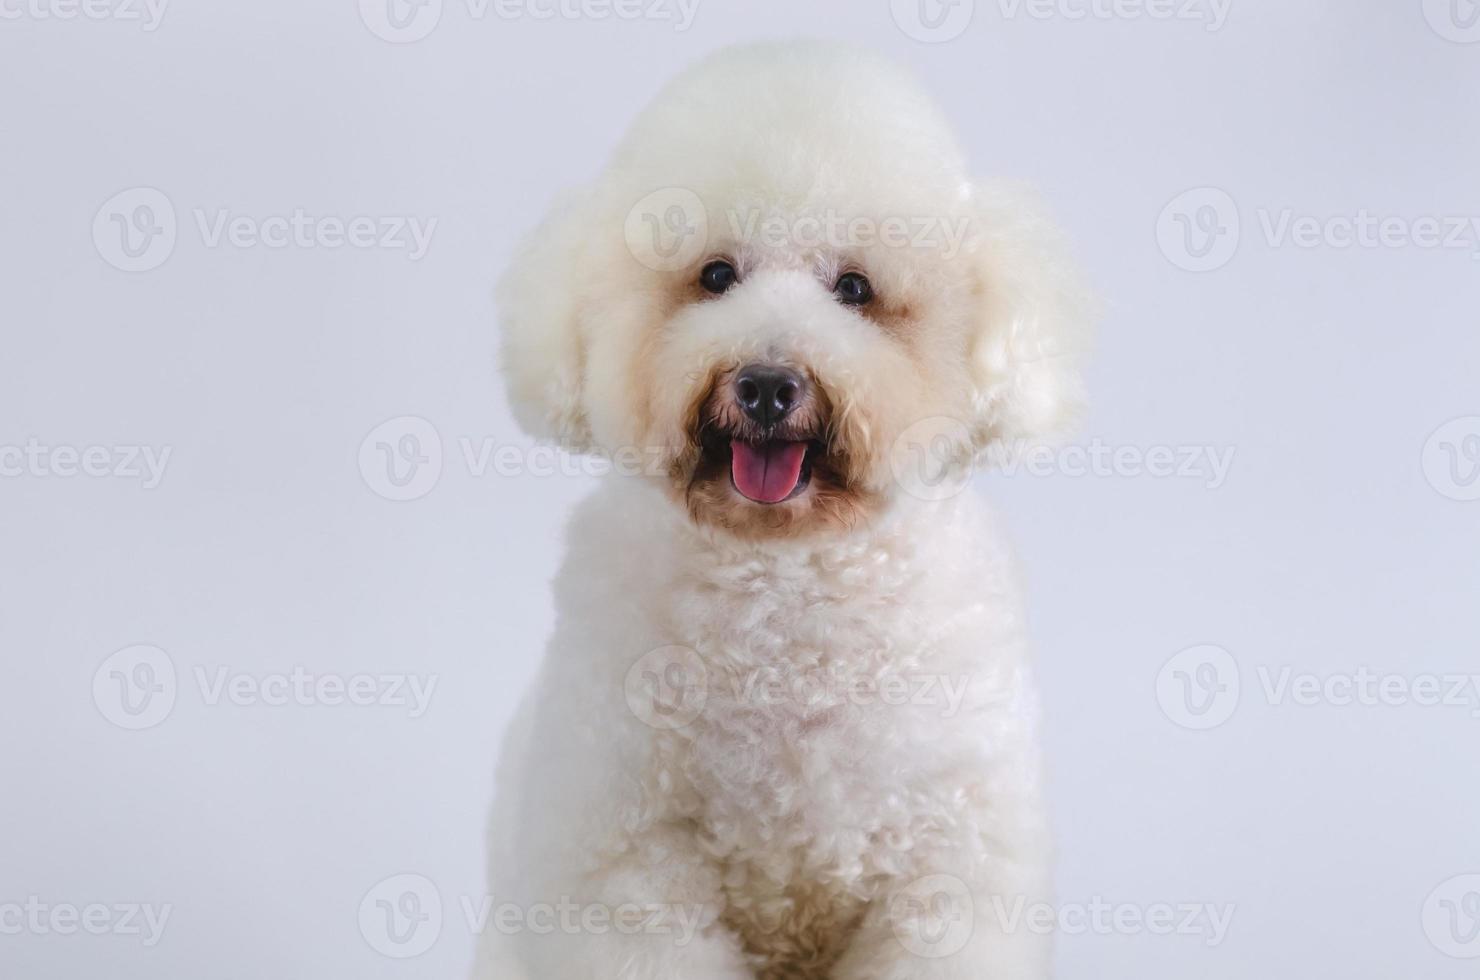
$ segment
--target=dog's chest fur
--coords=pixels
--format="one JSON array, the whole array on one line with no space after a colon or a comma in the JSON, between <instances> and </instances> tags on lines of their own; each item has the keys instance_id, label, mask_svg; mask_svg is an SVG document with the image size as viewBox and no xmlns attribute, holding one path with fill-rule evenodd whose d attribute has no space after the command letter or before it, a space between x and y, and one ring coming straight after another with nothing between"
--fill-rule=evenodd
<instances>
[{"instance_id":1,"label":"dog's chest fur","mask_svg":"<svg viewBox=\"0 0 1480 980\"><path fill-rule=\"evenodd\" d=\"M899 769L910 766L910 747L940 721L940 688L928 693L934 639L960 614L933 601L929 575L917 563L912 542L903 536L859 547L845 556L687 563L666 592L667 614L678 642L697 651L705 666L703 714L692 724L662 737L658 758L663 769L674 778L676 803L722 871L726 904L722 920L738 933L764 980L824 978L883 881L909 870L912 845L934 829L900 789Z\"/></svg>"}]
</instances>

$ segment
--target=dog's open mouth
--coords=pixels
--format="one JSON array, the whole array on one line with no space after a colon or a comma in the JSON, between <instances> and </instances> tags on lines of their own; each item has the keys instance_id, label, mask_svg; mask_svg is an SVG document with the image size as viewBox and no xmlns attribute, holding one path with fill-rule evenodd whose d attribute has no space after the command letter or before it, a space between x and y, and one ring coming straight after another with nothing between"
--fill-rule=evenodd
<instances>
[{"instance_id":1,"label":"dog's open mouth","mask_svg":"<svg viewBox=\"0 0 1480 980\"><path fill-rule=\"evenodd\" d=\"M718 375L695 410L691 443L698 452L693 464L675 472L691 514L698 520L710 520L723 526L769 533L801 527L821 511L833 517L853 513L853 489L846 456L838 450L830 424L832 414L827 394L812 378L801 386L801 396L778 418L768 418L743 404L745 393L731 372Z\"/></svg>"},{"instance_id":2,"label":"dog's open mouth","mask_svg":"<svg viewBox=\"0 0 1480 980\"><path fill-rule=\"evenodd\" d=\"M711 423L700 434L701 461L695 477L698 482L728 483L731 490L747 502L764 505L775 505L801 497L813 483L818 466L826 466L827 448L822 436L790 427L764 431L743 423L732 427Z\"/></svg>"},{"instance_id":3,"label":"dog's open mouth","mask_svg":"<svg viewBox=\"0 0 1480 980\"><path fill-rule=\"evenodd\" d=\"M771 439L753 443L736 438L729 441L731 485L743 496L756 503L775 504L795 497L804 491L811 478L811 458L815 444L811 442Z\"/></svg>"}]
</instances>

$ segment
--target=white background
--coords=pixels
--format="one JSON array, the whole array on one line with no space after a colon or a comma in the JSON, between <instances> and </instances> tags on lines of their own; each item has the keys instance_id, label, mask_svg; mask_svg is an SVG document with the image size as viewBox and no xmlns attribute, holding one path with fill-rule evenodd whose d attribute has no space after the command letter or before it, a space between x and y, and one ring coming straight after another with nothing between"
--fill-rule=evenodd
<instances>
[{"instance_id":1,"label":"white background","mask_svg":"<svg viewBox=\"0 0 1480 980\"><path fill-rule=\"evenodd\" d=\"M1274 703L1259 674L1478 674L1480 501L1473 459L1443 455L1480 445L1480 422L1444 423L1480 415L1480 269L1473 230L1462 248L1299 246L1265 232L1282 216L1466 219L1480 214L1480 25L1467 31L1468 1L1381 0L1233 0L1225 22L1154 18L1136 3L1083 19L987 0L947 10L946 37L921 32L913 0L701 0L687 31L670 19L478 17L453 0L425 39L395 44L374 34L353 1L174 2L153 31L132 20L57 19L67 0L0 0L0 447L169 447L164 480L63 475L63 463L0 478L0 903L171 905L164 936L0 934L0 975L18 978L416 978L461 976L472 950L459 899L482 894L481 830L498 739L552 625L549 592L563 518L589 478L471 473L459 443L528 446L510 420L497 372L491 282L555 193L594 175L629 119L679 66L734 40L801 35L859 40L913 65L948 109L981 173L1030 179L1068 230L1107 309L1089 376L1094 402L1079 441L1126 447L1213 447L1236 452L1229 478L988 474L974 485L1003 509L1026 568L1043 687L1063 901L1235 906L1229 936L1065 935L1062 978L1471 978L1480 944L1448 930L1439 901L1463 899L1480 867L1480 694L1457 706ZM195 673L263 676L292 672L437 676L429 710L413 720L408 706L209 704ZM207 245L195 213L266 218L300 209L313 216L437 219L430 250ZM384 500L358 464L367 432L402 415L427 419L442 439L441 478L417 501ZM362 897L397 873L425 876L445 903L440 931L419 959L382 956L359 927ZM138 643L164 650L178 682L173 710L154 727L132 732L109 721L105 659ZM1231 717L1207 732L1184 727L1167 661L1204 643L1227 649L1242 687ZM122 272L106 201L137 186L161 190L177 218L177 242L152 271ZM1221 235L1204 261L1179 248L1180 216Z\"/></svg>"}]
</instances>

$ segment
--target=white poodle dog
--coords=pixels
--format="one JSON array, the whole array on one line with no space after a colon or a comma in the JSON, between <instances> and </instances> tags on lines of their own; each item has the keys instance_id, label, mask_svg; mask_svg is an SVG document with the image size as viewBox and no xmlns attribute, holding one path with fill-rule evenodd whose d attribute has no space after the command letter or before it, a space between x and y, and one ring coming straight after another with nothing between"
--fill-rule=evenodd
<instances>
[{"instance_id":1,"label":"white poodle dog","mask_svg":"<svg viewBox=\"0 0 1480 980\"><path fill-rule=\"evenodd\" d=\"M1004 188L971 180L947 121L908 74L861 51L802 42L725 50L679 76L638 119L595 184L557 208L518 253L501 289L506 376L516 416L529 432L609 461L609 472L569 525L569 551L555 585L559 619L541 671L508 736L490 831L491 896L506 909L484 929L475 975L488 980L905 980L1024 980L1048 975L1048 940L1014 912L1049 900L1049 845L1040 795L1035 707L1012 564L997 528L963 479L985 454L1060 429L1080 402L1075 362L1086 312L1051 231Z\"/></svg>"}]
</instances>

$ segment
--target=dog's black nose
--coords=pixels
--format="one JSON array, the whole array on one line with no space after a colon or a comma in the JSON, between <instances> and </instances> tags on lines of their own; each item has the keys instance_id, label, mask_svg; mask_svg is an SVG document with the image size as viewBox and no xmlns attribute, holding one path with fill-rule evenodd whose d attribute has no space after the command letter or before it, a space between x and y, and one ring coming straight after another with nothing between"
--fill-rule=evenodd
<instances>
[{"instance_id":1,"label":"dog's black nose","mask_svg":"<svg viewBox=\"0 0 1480 980\"><path fill-rule=\"evenodd\" d=\"M747 416L760 425L769 427L779 423L792 413L800 402L804 384L803 376L786 368L755 364L741 369L734 382L737 400Z\"/></svg>"}]
</instances>

